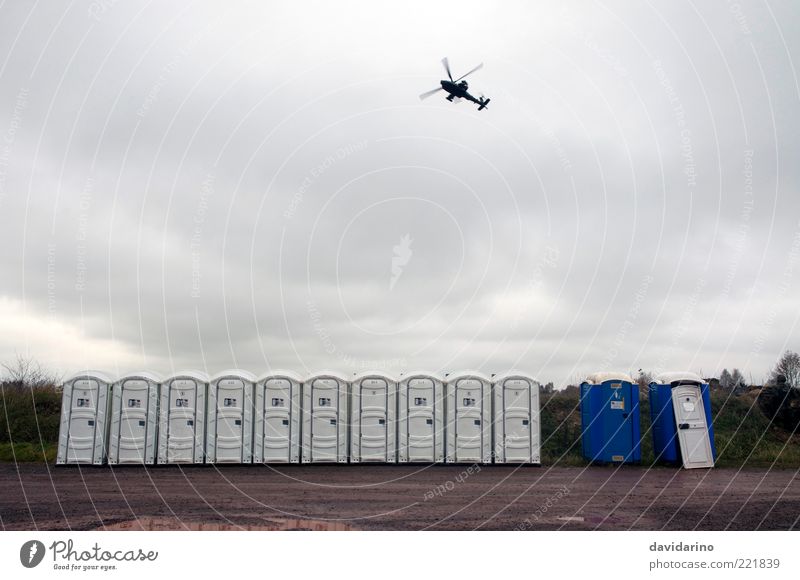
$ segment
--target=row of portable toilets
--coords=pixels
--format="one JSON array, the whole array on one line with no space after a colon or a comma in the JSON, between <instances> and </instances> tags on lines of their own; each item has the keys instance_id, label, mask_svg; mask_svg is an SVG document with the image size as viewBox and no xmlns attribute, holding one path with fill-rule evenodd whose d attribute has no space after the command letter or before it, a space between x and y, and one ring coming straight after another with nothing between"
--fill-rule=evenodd
<instances>
[{"instance_id":1,"label":"row of portable toilets","mask_svg":"<svg viewBox=\"0 0 800 580\"><path fill-rule=\"evenodd\" d=\"M648 387L652 437L655 457L658 462L682 465L686 468L713 467L716 456L711 409L709 385L698 375L688 372L660 373ZM591 374L580 386L581 394L582 449L584 458L596 463L639 463L641 459L641 436L638 385L626 373L606 373Z\"/></svg>"},{"instance_id":2,"label":"row of portable toilets","mask_svg":"<svg viewBox=\"0 0 800 580\"><path fill-rule=\"evenodd\" d=\"M396 379L380 373L366 373L348 380L331 372L303 378L290 372L275 372L258 378L245 371L228 371L211 378L197 372L183 372L166 379L147 373L130 374L114 380L98 372L83 372L64 383L57 464L315 463L409 463L540 463L541 432L538 382L525 374L515 373L489 377L473 371L442 377L429 373L412 373ZM716 456L708 384L694 373L661 373L648 387L655 459L688 468L712 467ZM594 463L638 463L642 460L638 384L624 373L595 373L581 384L582 456Z\"/></svg>"},{"instance_id":3,"label":"row of portable toilets","mask_svg":"<svg viewBox=\"0 0 800 580\"><path fill-rule=\"evenodd\" d=\"M163 379L149 373L136 373L113 380L101 373L86 371L64 383L57 464L299 463L421 462L540 463L539 382L520 373L489 378L474 371L441 377L431 373L408 374L397 379L376 372L347 379L330 372L303 378L290 372L271 373L258 378L245 371L228 371L211 378L197 372L185 372Z\"/></svg>"}]
</instances>

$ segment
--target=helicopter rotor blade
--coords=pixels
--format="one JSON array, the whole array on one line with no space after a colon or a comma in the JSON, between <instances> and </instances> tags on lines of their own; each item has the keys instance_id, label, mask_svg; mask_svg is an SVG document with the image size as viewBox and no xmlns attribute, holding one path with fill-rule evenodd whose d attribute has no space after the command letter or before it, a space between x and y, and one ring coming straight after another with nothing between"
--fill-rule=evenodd
<instances>
[{"instance_id":1,"label":"helicopter rotor blade","mask_svg":"<svg viewBox=\"0 0 800 580\"><path fill-rule=\"evenodd\" d=\"M446 57L442 59L442 63L445 69L450 80L453 81L453 78L450 70L448 58Z\"/></svg>"},{"instance_id":2,"label":"helicopter rotor blade","mask_svg":"<svg viewBox=\"0 0 800 580\"><path fill-rule=\"evenodd\" d=\"M423 100L442 90L444 90L440 87L424 93L423 93L419 95L420 100Z\"/></svg>"},{"instance_id":3,"label":"helicopter rotor blade","mask_svg":"<svg viewBox=\"0 0 800 580\"><path fill-rule=\"evenodd\" d=\"M483 63L481 63L465 74L454 81L452 82L457 82L463 79L469 75L475 72L483 67Z\"/></svg>"}]
</instances>

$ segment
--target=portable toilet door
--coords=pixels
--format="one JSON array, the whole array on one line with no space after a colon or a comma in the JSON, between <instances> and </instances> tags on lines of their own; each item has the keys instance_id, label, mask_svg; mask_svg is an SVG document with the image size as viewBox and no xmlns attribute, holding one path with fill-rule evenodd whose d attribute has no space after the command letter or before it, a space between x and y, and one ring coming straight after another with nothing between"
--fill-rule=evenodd
<instances>
[{"instance_id":1,"label":"portable toilet door","mask_svg":"<svg viewBox=\"0 0 800 580\"><path fill-rule=\"evenodd\" d=\"M491 439L492 435L491 416L491 380L477 372L463 372L447 377L445 385L447 396L447 423L446 428L447 450L446 462L458 463L469 462L491 463Z\"/></svg>"},{"instance_id":2,"label":"portable toilet door","mask_svg":"<svg viewBox=\"0 0 800 580\"><path fill-rule=\"evenodd\" d=\"M302 379L297 375L288 371L274 371L260 377L257 381L255 390L254 439L253 445L254 463L298 463L300 452L300 436L301 398Z\"/></svg>"},{"instance_id":3,"label":"portable toilet door","mask_svg":"<svg viewBox=\"0 0 800 580\"><path fill-rule=\"evenodd\" d=\"M540 444L541 436L539 395L540 385L536 380L524 374L510 373L494 378L492 389L494 394L494 418L493 422L495 454L493 459L497 463L540 463Z\"/></svg>"},{"instance_id":4,"label":"portable toilet door","mask_svg":"<svg viewBox=\"0 0 800 580\"><path fill-rule=\"evenodd\" d=\"M90 464L101 465L106 461L108 425L110 410L110 391L113 381L104 374L94 371L84 371L66 381L63 386L60 429L56 464Z\"/></svg>"},{"instance_id":5,"label":"portable toilet door","mask_svg":"<svg viewBox=\"0 0 800 580\"><path fill-rule=\"evenodd\" d=\"M675 463L682 463L685 469L713 467L716 451L714 446L709 387L697 374L686 372L672 372L659 374L650 386L651 415L653 424L654 453L659 460Z\"/></svg>"},{"instance_id":6,"label":"portable toilet door","mask_svg":"<svg viewBox=\"0 0 800 580\"><path fill-rule=\"evenodd\" d=\"M706 468L715 466L706 421L704 405L699 385L681 385L672 388L672 397L675 420L678 427L679 442L684 468Z\"/></svg>"},{"instance_id":7,"label":"portable toilet door","mask_svg":"<svg viewBox=\"0 0 800 580\"><path fill-rule=\"evenodd\" d=\"M352 463L367 462L396 463L396 430L397 380L381 373L369 372L356 376L351 384L350 397L350 440L351 444L350 459Z\"/></svg>"},{"instance_id":8,"label":"portable toilet door","mask_svg":"<svg viewBox=\"0 0 800 580\"><path fill-rule=\"evenodd\" d=\"M581 385L581 413L583 457L589 461L603 463L637 463L641 461L639 402L638 386L626 373L602 372L591 375Z\"/></svg>"},{"instance_id":9,"label":"portable toilet door","mask_svg":"<svg viewBox=\"0 0 800 580\"><path fill-rule=\"evenodd\" d=\"M109 449L109 464L155 464L158 399L160 379L152 373L143 372L123 376L113 385L112 410Z\"/></svg>"},{"instance_id":10,"label":"portable toilet door","mask_svg":"<svg viewBox=\"0 0 800 580\"><path fill-rule=\"evenodd\" d=\"M157 459L158 464L199 464L204 462L205 446L206 394L207 393L208 377L202 373L191 371L184 371L176 374L165 380L161 385L159 412L159 439Z\"/></svg>"},{"instance_id":11,"label":"portable toilet door","mask_svg":"<svg viewBox=\"0 0 800 580\"><path fill-rule=\"evenodd\" d=\"M415 372L402 377L398 385L398 459L400 463L412 462L439 463L444 461L445 451L444 409L445 405L443 380L433 373Z\"/></svg>"},{"instance_id":12,"label":"portable toilet door","mask_svg":"<svg viewBox=\"0 0 800 580\"><path fill-rule=\"evenodd\" d=\"M250 372L239 370L229 370L215 375L209 383L206 448L206 459L208 463L252 463L252 442L253 394L256 378Z\"/></svg>"},{"instance_id":13,"label":"portable toilet door","mask_svg":"<svg viewBox=\"0 0 800 580\"><path fill-rule=\"evenodd\" d=\"M301 460L305 463L330 462L346 463L348 448L347 410L348 398L348 381L332 373L324 372L310 376L303 384L303 419Z\"/></svg>"}]
</instances>

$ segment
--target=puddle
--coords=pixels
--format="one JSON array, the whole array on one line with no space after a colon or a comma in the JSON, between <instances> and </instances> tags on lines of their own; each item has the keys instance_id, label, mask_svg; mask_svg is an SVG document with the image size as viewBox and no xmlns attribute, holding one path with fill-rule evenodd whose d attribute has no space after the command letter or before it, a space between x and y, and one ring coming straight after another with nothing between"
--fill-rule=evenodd
<instances>
[{"instance_id":1,"label":"puddle","mask_svg":"<svg viewBox=\"0 0 800 580\"><path fill-rule=\"evenodd\" d=\"M347 531L355 529L348 524L341 522L305 519L277 518L259 519L257 523L202 522L182 520L171 518L144 517L133 520L112 523L105 526L105 530L132 531L270 531Z\"/></svg>"}]
</instances>

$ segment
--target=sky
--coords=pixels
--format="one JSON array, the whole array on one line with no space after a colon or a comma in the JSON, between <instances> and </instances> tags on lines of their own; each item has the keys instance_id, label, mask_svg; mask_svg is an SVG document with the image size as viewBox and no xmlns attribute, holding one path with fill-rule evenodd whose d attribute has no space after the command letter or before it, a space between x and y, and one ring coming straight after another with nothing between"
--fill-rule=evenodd
<instances>
[{"instance_id":1,"label":"sky","mask_svg":"<svg viewBox=\"0 0 800 580\"><path fill-rule=\"evenodd\" d=\"M245 369L258 374L271 369L404 372L421 369L449 372L470 368L493 374L516 368L561 386L597 370L695 371L709 377L734 366L758 384L786 349L800 350L800 81L800 6L795 2L377 2L115 2L31 3L11 0L0 9L0 362L23 354L64 375L88 368L110 372ZM484 67L469 77L471 93L492 98L488 108L417 95L439 86L445 55L457 76L484 62Z\"/></svg>"}]
</instances>

